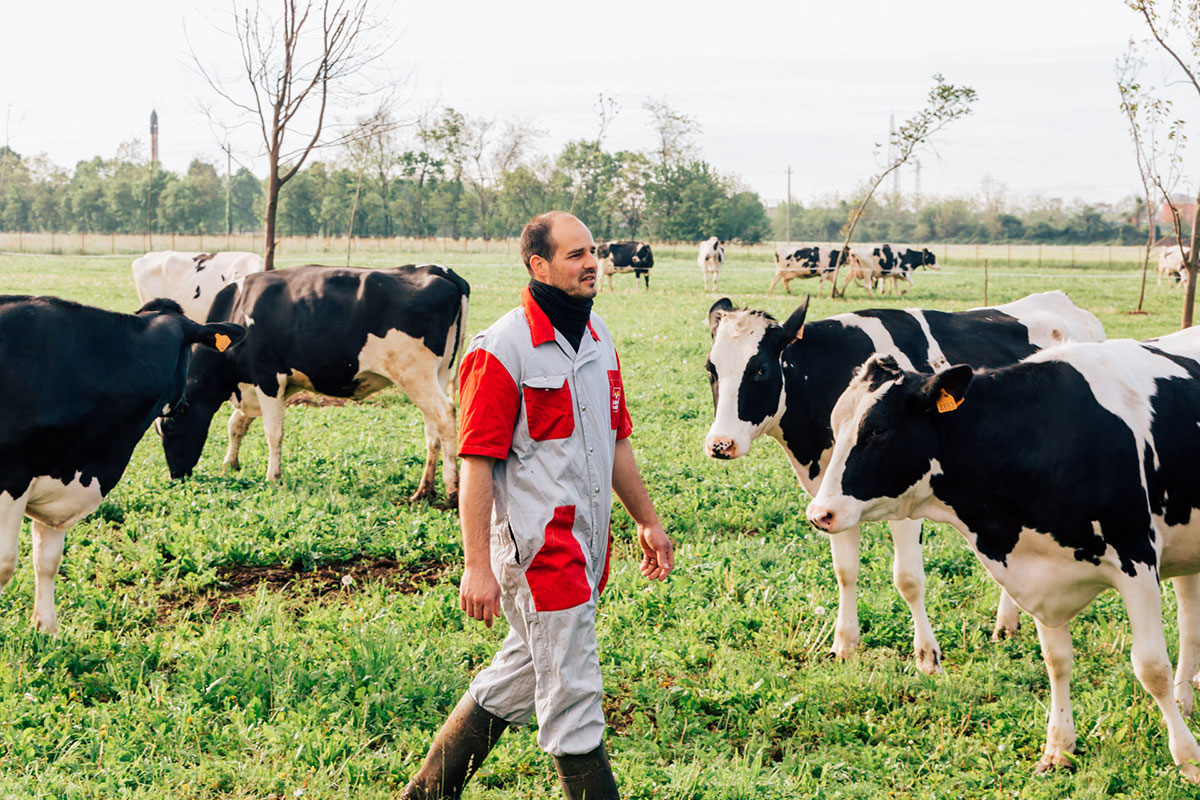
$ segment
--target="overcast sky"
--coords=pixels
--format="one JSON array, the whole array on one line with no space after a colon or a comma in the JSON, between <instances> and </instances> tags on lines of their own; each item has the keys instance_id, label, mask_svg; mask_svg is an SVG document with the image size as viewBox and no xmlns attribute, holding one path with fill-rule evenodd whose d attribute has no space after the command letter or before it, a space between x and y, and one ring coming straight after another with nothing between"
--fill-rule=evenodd
<instances>
[{"instance_id":1,"label":"overcast sky","mask_svg":"<svg viewBox=\"0 0 1200 800\"><path fill-rule=\"evenodd\" d=\"M551 154L569 139L595 136L597 94L614 96L620 109L605 141L608 149L649 149L653 139L641 104L648 97L662 98L699 122L701 154L721 172L735 174L769 201L786 196L786 167L791 164L793 196L803 202L834 192L849 192L878 169L874 144L886 141L891 113L898 123L920 108L934 72L978 90L976 112L938 137L937 152L922 157L921 194L977 193L987 177L1019 199L1038 193L1067 200L1116 201L1138 190L1139 182L1125 122L1119 111L1113 68L1131 37L1146 38L1140 19L1119 0L1011 0L1001 4L935 0L865 0L836 4L792 0L675 4L613 0L601 3L393 0L386 19L397 40L378 79L399 85L403 114L411 117L434 105L449 105L474 116L531 119L545 132L538 149ZM148 137L148 113L156 107L160 121L160 160L170 169L182 171L195 156L223 164L220 147L199 106L213 99L187 55L189 39L203 62L225 72L237 67L237 45L225 34L231 3L142 0L104 2L7 3L0 59L0 114L6 140L22 155L43 152L64 167L94 155L113 156L121 142ZM247 129L234 138L241 161L260 168L261 144ZM1142 80L1160 86L1170 78L1161 62L1153 58ZM1200 101L1179 91L1180 113L1200 118ZM914 190L911 170L902 176L902 192Z\"/></svg>"}]
</instances>

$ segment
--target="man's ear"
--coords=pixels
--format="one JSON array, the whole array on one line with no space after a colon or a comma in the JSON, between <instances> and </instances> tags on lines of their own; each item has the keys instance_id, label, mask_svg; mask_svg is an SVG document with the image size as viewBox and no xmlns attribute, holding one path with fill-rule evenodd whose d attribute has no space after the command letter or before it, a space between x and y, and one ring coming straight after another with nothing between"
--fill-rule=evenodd
<instances>
[{"instance_id":1,"label":"man's ear","mask_svg":"<svg viewBox=\"0 0 1200 800\"><path fill-rule=\"evenodd\" d=\"M796 339L802 338L802 334L811 295L806 295L804 302L789 316L782 326L783 330L786 335L785 341L788 343Z\"/></svg>"},{"instance_id":2,"label":"man's ear","mask_svg":"<svg viewBox=\"0 0 1200 800\"><path fill-rule=\"evenodd\" d=\"M921 387L920 394L922 406L940 413L948 413L957 409L963 402L973 377L973 369L967 365L958 365L930 376Z\"/></svg>"},{"instance_id":3,"label":"man's ear","mask_svg":"<svg viewBox=\"0 0 1200 800\"><path fill-rule=\"evenodd\" d=\"M708 318L711 335L714 338L724 313L734 310L734 306L728 297L724 297L715 302L708 313Z\"/></svg>"},{"instance_id":4,"label":"man's ear","mask_svg":"<svg viewBox=\"0 0 1200 800\"><path fill-rule=\"evenodd\" d=\"M198 325L188 333L186 339L187 343L195 343L212 348L222 352L245 339L246 331L243 326L232 323L211 323L204 325Z\"/></svg>"}]
</instances>

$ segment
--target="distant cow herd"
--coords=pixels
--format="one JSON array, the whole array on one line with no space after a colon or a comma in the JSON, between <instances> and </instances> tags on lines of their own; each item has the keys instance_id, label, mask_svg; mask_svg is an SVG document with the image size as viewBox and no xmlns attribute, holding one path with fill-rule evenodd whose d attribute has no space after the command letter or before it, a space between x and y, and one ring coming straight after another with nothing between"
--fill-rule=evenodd
<instances>
[{"instance_id":1,"label":"distant cow herd","mask_svg":"<svg viewBox=\"0 0 1200 800\"><path fill-rule=\"evenodd\" d=\"M805 512L813 527L829 533L839 597L831 651L845 659L860 642L856 593L861 522L889 520L895 549L894 581L912 616L914 659L924 673L942 672L942 652L925 609L921 519L957 527L1001 590L995 636L1015 634L1021 608L1033 615L1050 677L1049 725L1038 771L1073 763L1076 738L1069 688L1073 646L1065 625L1107 586L1119 591L1131 621L1133 670L1163 714L1173 759L1187 778L1200 782L1200 749L1183 719L1194 709L1192 685L1200 676L1200 480L1192 467L1200 452L1200 334L1193 330L1139 342L1106 340L1099 319L1054 290L1001 305L950 313L931 309L865 309L810 321L807 298L784 322L721 297L708 310L711 344L705 366L715 408L703 451L713 459L741 459L764 434L780 443L800 485L813 497ZM373 269L311 265L267 272L255 254L157 252L136 259L131 268L141 308L129 315L50 297L0 296L0 588L14 575L22 517L32 519L36 628L54 634L58 628L53 589L68 529L98 506L121 478L135 447L151 426L159 433L170 477L184 479L197 467L213 417L230 402L224 470L238 470L240 444L255 417L262 417L268 445L267 481L281 479L285 399L299 390L358 400L389 385L403 389L423 416L427 457L412 501L434 497L438 461L448 504L455 505L458 488L455 411L451 391L467 331L470 285L452 270L432 263ZM818 297L839 271L869 294L907 292L916 270L941 268L930 249L883 244L844 249L812 244L777 247L769 295L780 281L818 277ZM607 277L628 272L647 289L655 258L648 242L610 241L596 246L597 269ZM1174 676L1162 628L1160 579L1175 581L1181 642ZM696 259L707 291L716 292L727 244L715 235L700 243ZM1159 258L1159 276L1177 284L1187 251L1175 246Z\"/></svg>"}]
</instances>

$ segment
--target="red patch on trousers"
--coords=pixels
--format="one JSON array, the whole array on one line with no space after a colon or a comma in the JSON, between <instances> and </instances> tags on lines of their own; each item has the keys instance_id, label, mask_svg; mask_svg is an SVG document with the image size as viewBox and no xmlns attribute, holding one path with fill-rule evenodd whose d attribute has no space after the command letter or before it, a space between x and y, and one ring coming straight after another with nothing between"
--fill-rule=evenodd
<instances>
[{"instance_id":1,"label":"red patch on trousers","mask_svg":"<svg viewBox=\"0 0 1200 800\"><path fill-rule=\"evenodd\" d=\"M587 602L591 594L586 575L586 562L584 554L572 531L575 514L575 506L556 507L545 532L545 543L533 559L525 574L533 597L535 609L540 612L569 609Z\"/></svg>"},{"instance_id":2,"label":"red patch on trousers","mask_svg":"<svg viewBox=\"0 0 1200 800\"><path fill-rule=\"evenodd\" d=\"M598 595L603 593L609 577L609 571L612 545L611 528L611 522L609 526L608 539L604 567L598 586Z\"/></svg>"}]
</instances>

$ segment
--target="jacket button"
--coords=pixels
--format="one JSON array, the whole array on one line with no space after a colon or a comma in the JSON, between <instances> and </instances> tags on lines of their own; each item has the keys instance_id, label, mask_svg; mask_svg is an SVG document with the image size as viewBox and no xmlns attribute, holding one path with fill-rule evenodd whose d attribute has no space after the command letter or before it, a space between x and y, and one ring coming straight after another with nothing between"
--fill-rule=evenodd
<instances>
[{"instance_id":1,"label":"jacket button","mask_svg":"<svg viewBox=\"0 0 1200 800\"><path fill-rule=\"evenodd\" d=\"M582 405L581 407L581 411L586 412L586 405Z\"/></svg>"},{"instance_id":2,"label":"jacket button","mask_svg":"<svg viewBox=\"0 0 1200 800\"><path fill-rule=\"evenodd\" d=\"M595 494L599 494L600 490L599 487L594 487L594 492Z\"/></svg>"}]
</instances>

